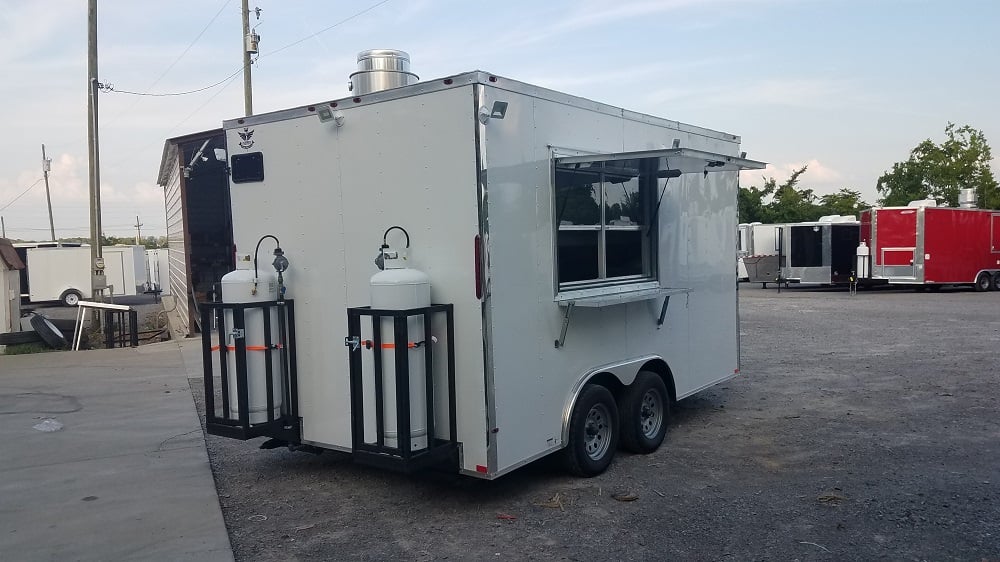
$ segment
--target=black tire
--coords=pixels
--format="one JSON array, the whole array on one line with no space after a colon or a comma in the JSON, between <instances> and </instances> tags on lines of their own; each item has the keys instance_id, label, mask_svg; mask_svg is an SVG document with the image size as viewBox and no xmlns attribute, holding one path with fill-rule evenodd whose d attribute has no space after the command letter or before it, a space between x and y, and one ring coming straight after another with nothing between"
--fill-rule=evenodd
<instances>
[{"instance_id":1,"label":"black tire","mask_svg":"<svg viewBox=\"0 0 1000 562\"><path fill-rule=\"evenodd\" d=\"M69 289L60 294L59 301L65 306L76 306L82 298L82 294L80 291L73 289Z\"/></svg>"},{"instance_id":2,"label":"black tire","mask_svg":"<svg viewBox=\"0 0 1000 562\"><path fill-rule=\"evenodd\" d=\"M989 273L985 272L981 272L978 276L975 282L975 290L978 292L982 292L990 290L992 283L992 277Z\"/></svg>"},{"instance_id":3,"label":"black tire","mask_svg":"<svg viewBox=\"0 0 1000 562\"><path fill-rule=\"evenodd\" d=\"M64 349L68 347L68 343L62 332L51 323L48 318L38 314L31 316L30 322L32 326L44 342L51 347L55 349Z\"/></svg>"},{"instance_id":4,"label":"black tire","mask_svg":"<svg viewBox=\"0 0 1000 562\"><path fill-rule=\"evenodd\" d=\"M592 477L603 473L611 463L616 452L619 435L619 415L614 397L608 389L598 385L588 384L583 389L578 397L569 422L569 438L562 452L565 467L572 474L582 477Z\"/></svg>"},{"instance_id":5,"label":"black tire","mask_svg":"<svg viewBox=\"0 0 1000 562\"><path fill-rule=\"evenodd\" d=\"M16 345L36 342L41 340L41 338L37 332L29 330L30 331L24 331L5 333L0 333L0 345Z\"/></svg>"},{"instance_id":6,"label":"black tire","mask_svg":"<svg viewBox=\"0 0 1000 562\"><path fill-rule=\"evenodd\" d=\"M640 371L632 384L625 388L619 397L618 405L621 425L620 440L621 448L632 453L647 454L659 448L665 436L669 420L670 410L670 400L665 384L659 375L646 371Z\"/></svg>"},{"instance_id":7,"label":"black tire","mask_svg":"<svg viewBox=\"0 0 1000 562\"><path fill-rule=\"evenodd\" d=\"M995 272L992 277L991 290L1000 290L1000 272Z\"/></svg>"}]
</instances>

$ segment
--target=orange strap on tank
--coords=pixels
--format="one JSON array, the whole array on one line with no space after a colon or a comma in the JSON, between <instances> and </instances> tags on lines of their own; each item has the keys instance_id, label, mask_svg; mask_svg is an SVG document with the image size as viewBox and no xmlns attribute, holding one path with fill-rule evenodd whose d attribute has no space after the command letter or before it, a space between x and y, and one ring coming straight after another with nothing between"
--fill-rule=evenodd
<instances>
[{"instance_id":1,"label":"orange strap on tank","mask_svg":"<svg viewBox=\"0 0 1000 562\"><path fill-rule=\"evenodd\" d=\"M423 346L425 342L421 341L422 342L410 342L406 345L410 349L415 349ZM364 340L360 342L366 349L370 349L374 348L374 342L371 340ZM382 343L381 345L382 349L395 349L396 345L393 343Z\"/></svg>"},{"instance_id":2,"label":"orange strap on tank","mask_svg":"<svg viewBox=\"0 0 1000 562\"><path fill-rule=\"evenodd\" d=\"M247 346L244 348L248 351L264 351L268 348L265 346ZM232 351L236 351L236 346L232 345L227 345L225 349ZM220 348L219 344L211 347L211 351L218 351ZM271 349L283 349L282 345L278 344Z\"/></svg>"}]
</instances>

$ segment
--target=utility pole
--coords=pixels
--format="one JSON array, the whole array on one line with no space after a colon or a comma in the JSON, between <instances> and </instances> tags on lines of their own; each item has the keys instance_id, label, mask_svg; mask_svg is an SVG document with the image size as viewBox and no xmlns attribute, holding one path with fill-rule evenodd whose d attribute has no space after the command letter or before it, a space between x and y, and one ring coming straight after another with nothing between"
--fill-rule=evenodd
<instances>
[{"instance_id":1,"label":"utility pole","mask_svg":"<svg viewBox=\"0 0 1000 562\"><path fill-rule=\"evenodd\" d=\"M134 225L137 231L136 240L136 245L142 245L141 238L141 227L143 224L139 221L139 217L137 214L136 219L136 224Z\"/></svg>"},{"instance_id":2,"label":"utility pole","mask_svg":"<svg viewBox=\"0 0 1000 562\"><path fill-rule=\"evenodd\" d=\"M92 288L95 299L104 288L104 274L101 241L102 228L101 218L98 127L98 50L97 45L98 23L97 0L88 0L88 129L89 165L90 223L92 270ZM99 327L100 317L95 308L93 321Z\"/></svg>"},{"instance_id":3,"label":"utility pole","mask_svg":"<svg viewBox=\"0 0 1000 562\"><path fill-rule=\"evenodd\" d=\"M252 96L251 73L251 46L256 50L255 43L252 39L249 23L249 15L248 0L242 0L242 18L243 36L242 40L243 60L244 95L245 97L245 116L252 116Z\"/></svg>"},{"instance_id":4,"label":"utility pole","mask_svg":"<svg viewBox=\"0 0 1000 562\"><path fill-rule=\"evenodd\" d=\"M46 196L49 216L51 241L56 243L52 210L48 176L51 166L51 159L46 158L45 144L41 145L43 160L42 165L46 191Z\"/></svg>"}]
</instances>

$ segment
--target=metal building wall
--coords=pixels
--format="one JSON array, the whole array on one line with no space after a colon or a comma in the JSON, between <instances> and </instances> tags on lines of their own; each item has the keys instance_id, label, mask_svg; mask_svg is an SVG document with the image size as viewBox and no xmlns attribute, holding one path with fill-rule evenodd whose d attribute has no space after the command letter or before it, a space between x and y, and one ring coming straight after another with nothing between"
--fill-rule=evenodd
<instances>
[{"instance_id":1,"label":"metal building wall","mask_svg":"<svg viewBox=\"0 0 1000 562\"><path fill-rule=\"evenodd\" d=\"M164 188L167 230L170 292L177 303L177 310L182 330L191 336L199 331L198 303L212 300L213 289L223 276L235 267L232 237L232 223L230 213L227 158L225 152L225 137L221 128L168 139L165 144L157 183Z\"/></svg>"},{"instance_id":2,"label":"metal building wall","mask_svg":"<svg viewBox=\"0 0 1000 562\"><path fill-rule=\"evenodd\" d=\"M164 187L169 270L168 274L170 291L177 304L176 309L185 332L192 333L188 294L188 268L184 202L180 156L174 143L166 149L168 156L165 161L166 168L161 175Z\"/></svg>"}]
</instances>

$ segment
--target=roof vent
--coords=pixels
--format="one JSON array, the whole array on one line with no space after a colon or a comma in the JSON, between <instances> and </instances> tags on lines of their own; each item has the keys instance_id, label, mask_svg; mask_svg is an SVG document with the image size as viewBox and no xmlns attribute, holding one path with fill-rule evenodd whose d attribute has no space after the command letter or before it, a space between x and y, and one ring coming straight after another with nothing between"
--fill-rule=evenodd
<instances>
[{"instance_id":1,"label":"roof vent","mask_svg":"<svg viewBox=\"0 0 1000 562\"><path fill-rule=\"evenodd\" d=\"M409 55L404 51L389 49L374 49L360 52L357 58L358 70L350 75L349 89L355 96L359 96L415 83L419 80L418 76L410 71L410 62Z\"/></svg>"},{"instance_id":2,"label":"roof vent","mask_svg":"<svg viewBox=\"0 0 1000 562\"><path fill-rule=\"evenodd\" d=\"M970 188L959 190L958 204L960 208L977 208L977 200L975 190Z\"/></svg>"}]
</instances>

